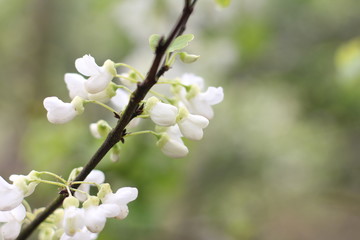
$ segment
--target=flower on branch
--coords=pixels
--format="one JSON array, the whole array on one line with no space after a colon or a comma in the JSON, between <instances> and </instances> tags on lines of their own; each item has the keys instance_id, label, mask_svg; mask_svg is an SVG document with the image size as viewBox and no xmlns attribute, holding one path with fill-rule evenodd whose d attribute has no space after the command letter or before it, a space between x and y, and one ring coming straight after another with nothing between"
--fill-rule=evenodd
<instances>
[{"instance_id":1,"label":"flower on branch","mask_svg":"<svg viewBox=\"0 0 360 240\"><path fill-rule=\"evenodd\" d=\"M0 211L0 239L9 240L11 240L16 239L20 232L22 223L26 215L26 211L24 206L21 204L9 211Z\"/></svg>"},{"instance_id":2,"label":"flower on branch","mask_svg":"<svg viewBox=\"0 0 360 240\"><path fill-rule=\"evenodd\" d=\"M169 104L163 103L157 98L153 96L153 97L149 98L146 103L145 106L145 113L149 114L151 119L156 125L161 126L165 126L165 127L174 125L176 121L176 117L178 112L178 109L174 106Z\"/></svg>"},{"instance_id":3,"label":"flower on branch","mask_svg":"<svg viewBox=\"0 0 360 240\"><path fill-rule=\"evenodd\" d=\"M43 104L46 110L48 111L47 116L49 122L56 124L62 124L71 121L76 115L81 114L84 110L83 104L83 100L79 97L75 97L71 103L65 103L58 98L56 97L48 97L44 99Z\"/></svg>"},{"instance_id":4,"label":"flower on branch","mask_svg":"<svg viewBox=\"0 0 360 240\"><path fill-rule=\"evenodd\" d=\"M84 182L92 182L97 184L101 184L104 182L105 178L105 176L103 172L99 170L92 170L89 175L85 178ZM85 201L87 198L87 194L89 193L91 184L82 183L84 184L80 184L79 188L77 189L81 191L76 191L75 194L74 194L77 199L81 201ZM86 193L79 192L82 191Z\"/></svg>"},{"instance_id":5,"label":"flower on branch","mask_svg":"<svg viewBox=\"0 0 360 240\"><path fill-rule=\"evenodd\" d=\"M201 140L203 136L203 128L207 127L209 123L208 119L200 115L196 115L190 114L186 108L182 107L183 108L180 108L179 114L177 119L177 123L181 132L184 137L193 140Z\"/></svg>"},{"instance_id":6,"label":"flower on branch","mask_svg":"<svg viewBox=\"0 0 360 240\"><path fill-rule=\"evenodd\" d=\"M114 64L111 60L106 60L103 66L101 67L96 64L95 59L89 55L85 55L81 58L76 59L75 64L76 69L82 74L90 78L85 82L85 88L88 93L95 94L104 90L108 86L110 82L116 74L116 70Z\"/></svg>"},{"instance_id":7,"label":"flower on branch","mask_svg":"<svg viewBox=\"0 0 360 240\"><path fill-rule=\"evenodd\" d=\"M162 152L166 155L173 158L179 158L184 157L188 154L189 150L188 149L184 144L181 138L183 136L182 135L178 126L179 125L175 125L168 128L167 128L166 132L163 133L157 143L156 143L158 147L160 147Z\"/></svg>"}]
</instances>

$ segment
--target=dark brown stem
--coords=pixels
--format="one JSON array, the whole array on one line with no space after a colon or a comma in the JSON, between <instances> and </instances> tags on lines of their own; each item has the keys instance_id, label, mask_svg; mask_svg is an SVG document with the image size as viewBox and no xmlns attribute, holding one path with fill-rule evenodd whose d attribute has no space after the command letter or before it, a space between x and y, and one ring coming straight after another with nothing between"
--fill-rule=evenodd
<instances>
[{"instance_id":1,"label":"dark brown stem","mask_svg":"<svg viewBox=\"0 0 360 240\"><path fill-rule=\"evenodd\" d=\"M128 105L118 121L116 126L108 135L103 143L79 174L74 181L83 181L88 175L98 164L114 145L122 139L125 132L124 129L135 115L136 111L140 108L140 103L145 97L151 88L155 85L157 81L169 68L164 62L160 68L161 62L162 61L168 48L174 39L184 32L188 20L193 11L196 1L185 0L185 5L180 17L167 38L162 38L157 46L154 59L150 68L144 81L139 84L137 88L132 94L130 99ZM62 194L55 199L51 204L28 225L22 230L17 239L20 240L27 239L36 228L49 216L58 208L59 208L66 197L66 195ZM72 185L71 188L76 188L80 185Z\"/></svg>"}]
</instances>

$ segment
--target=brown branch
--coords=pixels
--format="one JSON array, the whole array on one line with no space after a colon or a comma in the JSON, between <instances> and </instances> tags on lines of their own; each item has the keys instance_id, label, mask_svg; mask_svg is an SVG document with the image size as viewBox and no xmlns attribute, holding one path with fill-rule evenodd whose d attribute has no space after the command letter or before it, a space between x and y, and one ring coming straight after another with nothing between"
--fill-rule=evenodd
<instances>
[{"instance_id":1,"label":"brown branch","mask_svg":"<svg viewBox=\"0 0 360 240\"><path fill-rule=\"evenodd\" d=\"M157 81L169 68L164 62L160 68L161 62L165 55L168 48L174 39L184 32L188 20L193 11L196 1L185 0L185 4L182 13L180 17L167 38L163 38L160 40L156 49L155 56L151 66L144 81L138 84L137 89L133 92L129 101L128 105L118 121L114 129L110 132L105 140L98 150L95 153L79 174L74 181L83 181L88 175L99 163L112 147L122 139L125 132L124 129L135 115L136 111L140 108L140 103L145 97L151 88L155 85ZM49 216L58 208L60 207L63 201L68 196L65 194L61 194L41 213L28 225L22 230L17 239L20 240L27 239L36 228ZM80 185L72 185L71 188L76 188Z\"/></svg>"}]
</instances>

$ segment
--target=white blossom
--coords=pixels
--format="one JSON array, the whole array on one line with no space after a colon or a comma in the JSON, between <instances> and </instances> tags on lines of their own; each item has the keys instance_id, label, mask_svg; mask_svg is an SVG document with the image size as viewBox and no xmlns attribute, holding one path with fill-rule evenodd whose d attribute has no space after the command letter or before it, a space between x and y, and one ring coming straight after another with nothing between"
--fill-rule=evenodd
<instances>
[{"instance_id":1,"label":"white blossom","mask_svg":"<svg viewBox=\"0 0 360 240\"><path fill-rule=\"evenodd\" d=\"M203 92L205 88L204 81L202 78L192 74L184 74L181 78L181 83L190 87L190 90L186 93L185 89L183 89L179 92L182 103L186 106L190 113L203 116L209 119L213 118L214 112L211 106L219 103L223 101L224 95L222 87L210 87L204 92Z\"/></svg>"},{"instance_id":2,"label":"white blossom","mask_svg":"<svg viewBox=\"0 0 360 240\"><path fill-rule=\"evenodd\" d=\"M92 170L89 175L85 178L84 182L90 182L98 184L102 184L104 182L105 178L105 176L103 172L99 170ZM87 198L87 194L77 191L75 193L75 197L81 201L85 201ZM84 192L89 193L90 187L92 185L84 183L82 185L81 183L78 189Z\"/></svg>"},{"instance_id":3,"label":"white blossom","mask_svg":"<svg viewBox=\"0 0 360 240\"><path fill-rule=\"evenodd\" d=\"M66 73L64 77L65 82L67 87L69 91L69 95L71 99L73 99L77 96L78 96L84 99L88 99L88 93L85 88L85 85L84 85L86 81L85 78L78 74L74 73Z\"/></svg>"},{"instance_id":4,"label":"white blossom","mask_svg":"<svg viewBox=\"0 0 360 240\"><path fill-rule=\"evenodd\" d=\"M9 240L16 239L18 236L20 232L21 228L21 224L26 215L26 211L24 206L21 204L15 208L9 211L0 211L0 239Z\"/></svg>"},{"instance_id":5,"label":"white blossom","mask_svg":"<svg viewBox=\"0 0 360 240\"><path fill-rule=\"evenodd\" d=\"M112 97L110 101L115 111L120 112L124 110L128 103L129 102L130 94L126 91L122 89L117 89L116 91L116 95L113 97Z\"/></svg>"},{"instance_id":6,"label":"white blossom","mask_svg":"<svg viewBox=\"0 0 360 240\"><path fill-rule=\"evenodd\" d=\"M56 124L62 124L72 120L75 116L83 112L83 106L76 100L80 98L74 98L74 100L70 103L65 103L58 98L56 97L48 97L44 99L43 104L45 108L47 111L47 117L49 121L50 122Z\"/></svg>"},{"instance_id":7,"label":"white blossom","mask_svg":"<svg viewBox=\"0 0 360 240\"><path fill-rule=\"evenodd\" d=\"M85 226L84 209L81 209L74 206L70 206L70 207L65 208L64 212L63 227L66 234L67 235L72 236L76 234L78 232Z\"/></svg>"},{"instance_id":8,"label":"white blossom","mask_svg":"<svg viewBox=\"0 0 360 240\"><path fill-rule=\"evenodd\" d=\"M108 86L110 82L116 74L116 71L114 67L114 63L110 60L105 61L104 65L101 67L96 64L95 59L89 55L85 55L81 58L76 59L75 64L76 69L82 74L90 78L85 82L85 88L88 93L95 94L104 90Z\"/></svg>"},{"instance_id":9,"label":"white blossom","mask_svg":"<svg viewBox=\"0 0 360 240\"><path fill-rule=\"evenodd\" d=\"M224 96L222 87L209 87L206 92L200 93L195 96L194 97L189 99L188 102L187 107L191 113L200 115L205 117L209 119L213 118L214 114L212 107L212 105L218 104L219 103L223 100Z\"/></svg>"},{"instance_id":10,"label":"white blossom","mask_svg":"<svg viewBox=\"0 0 360 240\"><path fill-rule=\"evenodd\" d=\"M179 115L184 115L179 117L177 123L182 134L185 137L192 140L198 140L202 139L203 135L203 128L207 127L209 123L208 119L200 115L195 115L188 113L188 112L185 108L181 108Z\"/></svg>"},{"instance_id":11,"label":"white blossom","mask_svg":"<svg viewBox=\"0 0 360 240\"><path fill-rule=\"evenodd\" d=\"M92 233L85 227L82 228L82 229L77 232L72 236L70 236L65 233L64 232L60 239L61 240L93 240L97 238L97 234L96 233Z\"/></svg>"},{"instance_id":12,"label":"white blossom","mask_svg":"<svg viewBox=\"0 0 360 240\"><path fill-rule=\"evenodd\" d=\"M24 197L24 192L18 187L14 185L7 183L0 175L0 211L9 211L15 208L20 205Z\"/></svg>"},{"instance_id":13,"label":"white blossom","mask_svg":"<svg viewBox=\"0 0 360 240\"><path fill-rule=\"evenodd\" d=\"M147 102L145 106L145 111L148 112L151 119L156 125L161 126L165 126L165 127L174 125L176 121L176 117L178 112L178 109L174 106L169 104L163 103L158 99L156 97L152 97L147 100Z\"/></svg>"},{"instance_id":14,"label":"white blossom","mask_svg":"<svg viewBox=\"0 0 360 240\"><path fill-rule=\"evenodd\" d=\"M184 144L181 138L183 136L182 135L177 124L173 126L169 127L165 133L163 133L157 144L161 149L162 152L166 155L173 158L179 158L184 157L189 153L188 149Z\"/></svg>"},{"instance_id":15,"label":"white blossom","mask_svg":"<svg viewBox=\"0 0 360 240\"><path fill-rule=\"evenodd\" d=\"M129 202L133 201L137 198L138 194L138 192L137 188L129 187L122 187L124 188L120 188L115 192L117 193L109 193L104 196L101 200L102 200L103 204L115 204L119 207L120 211L119 212L115 217L120 220L126 218L126 215L127 217L129 211L127 205Z\"/></svg>"}]
</instances>

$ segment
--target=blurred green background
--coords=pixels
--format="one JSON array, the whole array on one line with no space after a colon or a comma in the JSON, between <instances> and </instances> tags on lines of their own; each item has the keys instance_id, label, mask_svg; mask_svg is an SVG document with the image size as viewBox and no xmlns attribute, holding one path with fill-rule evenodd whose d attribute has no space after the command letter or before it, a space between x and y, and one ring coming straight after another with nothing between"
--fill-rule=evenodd
<instances>
[{"instance_id":1,"label":"blurred green background","mask_svg":"<svg viewBox=\"0 0 360 240\"><path fill-rule=\"evenodd\" d=\"M129 205L130 214L124 221L108 220L106 227L97 239L108 239L271 240L360 239L360 5L358 0L234 0L229 8L219 10L211 0L200 0L186 32L195 34L195 39L187 49L192 53L201 55L200 60L192 65L176 64L166 76L178 76L187 71L205 77L208 85L224 87L225 101L215 107L215 115L200 142L185 141L191 152L185 159L168 159L157 149L153 136L129 138L123 147L120 161L112 164L107 155L98 168L106 172L107 180L115 189L125 186L136 186L139 190L139 198ZM96 106L88 106L85 113L66 125L53 125L48 122L42 102L46 96L58 96L64 100L69 100L63 76L66 72L76 72L74 61L85 54L92 54L100 65L108 58L118 62L126 62L146 72L153 56L147 44L149 35L155 33L167 33L181 10L181 0L64 0L0 0L0 175L6 178L12 173L27 174L31 169L52 171L66 178L72 168L82 166L102 142L92 138L88 130L88 124L98 120L100 116L114 123L110 114ZM44 206L56 196L57 188L41 185L29 200L34 207Z\"/></svg>"}]
</instances>

